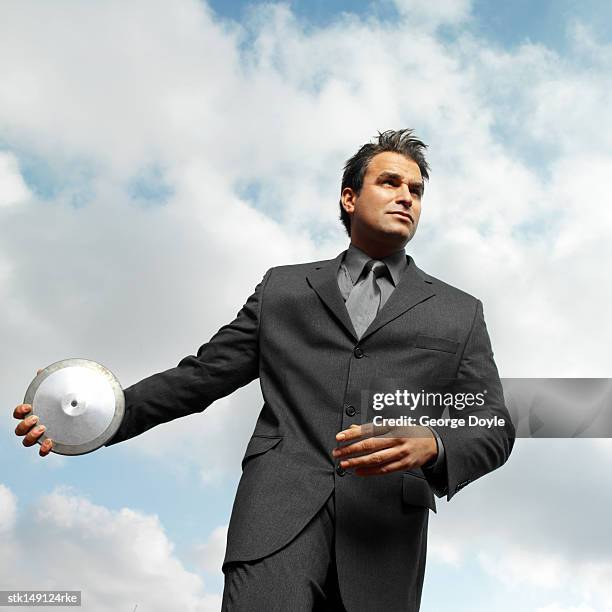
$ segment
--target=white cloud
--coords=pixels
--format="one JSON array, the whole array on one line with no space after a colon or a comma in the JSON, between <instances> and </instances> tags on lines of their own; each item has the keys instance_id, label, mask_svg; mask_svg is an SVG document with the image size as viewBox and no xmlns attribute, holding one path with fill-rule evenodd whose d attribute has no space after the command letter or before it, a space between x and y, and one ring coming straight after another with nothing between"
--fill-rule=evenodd
<instances>
[{"instance_id":1,"label":"white cloud","mask_svg":"<svg viewBox=\"0 0 612 612\"><path fill-rule=\"evenodd\" d=\"M523 585L541 587L548 589L557 588L565 584L570 573L568 563L564 557L544 552L536 553L532 551L519 549L505 549L503 554L495 557L483 552L479 556L479 561L486 572L497 578L502 582L514 586Z\"/></svg>"},{"instance_id":2,"label":"white cloud","mask_svg":"<svg viewBox=\"0 0 612 612\"><path fill-rule=\"evenodd\" d=\"M499 581L511 596L527 591L570 599L588 601L599 610L608 610L604 605L612 600L612 565L605 525L612 498L612 493L598 482L610 467L610 440L539 440L517 440L516 447L508 463L500 470L472 484L453 499L450 504L438 503L438 514L431 518L429 535L431 560L447 564L460 572L466 561L476 558L482 570Z\"/></svg>"},{"instance_id":3,"label":"white cloud","mask_svg":"<svg viewBox=\"0 0 612 612\"><path fill-rule=\"evenodd\" d=\"M211 572L217 572L222 564L225 556L228 525L224 525L215 528L211 533L206 541L202 544L196 545L194 552L199 566L205 570Z\"/></svg>"},{"instance_id":4,"label":"white cloud","mask_svg":"<svg viewBox=\"0 0 612 612\"><path fill-rule=\"evenodd\" d=\"M436 534L435 534L430 537L428 544L428 556L431 558L448 565L460 567L464 557L464 551L462 551L461 547Z\"/></svg>"},{"instance_id":5,"label":"white cloud","mask_svg":"<svg viewBox=\"0 0 612 612\"><path fill-rule=\"evenodd\" d=\"M539 607L535 612L598 612L587 604L582 604L577 607L567 607L556 603L552 603L543 607Z\"/></svg>"},{"instance_id":6,"label":"white cloud","mask_svg":"<svg viewBox=\"0 0 612 612\"><path fill-rule=\"evenodd\" d=\"M17 512L17 500L15 496L9 488L2 484L0 484L0 533L9 532L15 524Z\"/></svg>"},{"instance_id":7,"label":"white cloud","mask_svg":"<svg viewBox=\"0 0 612 612\"><path fill-rule=\"evenodd\" d=\"M20 172L18 161L14 154L0 151L0 206L8 206L21 203L28 199L31 195L26 185Z\"/></svg>"},{"instance_id":8,"label":"white cloud","mask_svg":"<svg viewBox=\"0 0 612 612\"><path fill-rule=\"evenodd\" d=\"M438 0L433 2L426 0L392 0L399 13L407 20L414 21L420 24L424 23L436 26L443 24L461 24L470 16L472 5L472 0Z\"/></svg>"},{"instance_id":9,"label":"white cloud","mask_svg":"<svg viewBox=\"0 0 612 612\"><path fill-rule=\"evenodd\" d=\"M139 608L162 612L172 608L197 612L216 612L220 607L220 595L206 592L201 578L186 569L175 555L173 547L157 517L127 508L112 510L96 504L67 490L58 490L36 499L36 506L4 536L12 542L9 559L3 559L3 583L6 588L81 590L84 608L93 612L134 608L137 603ZM3 495L9 490L2 486L0 490Z\"/></svg>"}]
</instances>

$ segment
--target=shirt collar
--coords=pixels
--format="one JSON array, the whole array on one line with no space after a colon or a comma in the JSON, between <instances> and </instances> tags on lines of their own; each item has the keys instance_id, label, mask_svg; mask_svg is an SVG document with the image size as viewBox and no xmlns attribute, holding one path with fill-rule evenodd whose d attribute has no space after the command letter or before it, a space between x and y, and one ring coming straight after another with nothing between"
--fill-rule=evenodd
<instances>
[{"instance_id":1,"label":"shirt collar","mask_svg":"<svg viewBox=\"0 0 612 612\"><path fill-rule=\"evenodd\" d=\"M344 263L354 285L357 281L366 263L372 258L360 249L351 243L345 253L344 259ZM401 275L407 266L407 261L405 249L401 249L380 260L386 264L391 276L394 286L398 285Z\"/></svg>"}]
</instances>

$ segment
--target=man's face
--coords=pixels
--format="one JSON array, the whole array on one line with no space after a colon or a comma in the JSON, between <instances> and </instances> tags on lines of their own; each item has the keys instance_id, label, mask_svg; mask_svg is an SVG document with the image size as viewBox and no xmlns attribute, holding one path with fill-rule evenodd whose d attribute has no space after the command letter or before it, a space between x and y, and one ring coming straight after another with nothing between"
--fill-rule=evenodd
<instances>
[{"instance_id":1,"label":"man's face","mask_svg":"<svg viewBox=\"0 0 612 612\"><path fill-rule=\"evenodd\" d=\"M351 217L351 240L355 245L363 248L374 245L379 248L386 246L399 250L413 237L419 221L423 191L423 179L417 163L403 155L393 152L382 152L373 157L368 166L360 194L356 196L352 189L346 187L342 194L342 204Z\"/></svg>"}]
</instances>

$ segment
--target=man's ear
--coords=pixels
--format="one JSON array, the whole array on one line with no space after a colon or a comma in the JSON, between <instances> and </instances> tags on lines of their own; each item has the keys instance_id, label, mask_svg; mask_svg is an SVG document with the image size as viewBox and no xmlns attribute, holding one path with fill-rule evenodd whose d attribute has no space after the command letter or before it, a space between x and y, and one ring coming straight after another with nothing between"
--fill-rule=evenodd
<instances>
[{"instance_id":1,"label":"man's ear","mask_svg":"<svg viewBox=\"0 0 612 612\"><path fill-rule=\"evenodd\" d=\"M349 187L345 187L341 194L341 199L342 205L345 211L350 215L354 212L356 195L354 191Z\"/></svg>"}]
</instances>

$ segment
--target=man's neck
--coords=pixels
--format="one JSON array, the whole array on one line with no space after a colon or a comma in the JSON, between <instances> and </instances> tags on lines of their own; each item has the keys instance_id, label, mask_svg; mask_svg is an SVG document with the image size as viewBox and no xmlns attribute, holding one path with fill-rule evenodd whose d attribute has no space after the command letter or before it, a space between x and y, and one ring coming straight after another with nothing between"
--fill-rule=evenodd
<instances>
[{"instance_id":1,"label":"man's neck","mask_svg":"<svg viewBox=\"0 0 612 612\"><path fill-rule=\"evenodd\" d=\"M404 245L399 246L395 245L381 244L364 244L351 239L351 244L367 254L370 258L380 260L403 249Z\"/></svg>"}]
</instances>

